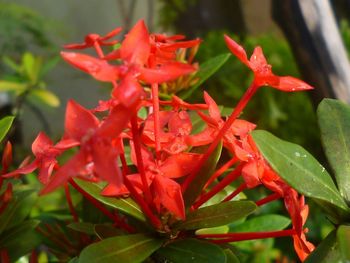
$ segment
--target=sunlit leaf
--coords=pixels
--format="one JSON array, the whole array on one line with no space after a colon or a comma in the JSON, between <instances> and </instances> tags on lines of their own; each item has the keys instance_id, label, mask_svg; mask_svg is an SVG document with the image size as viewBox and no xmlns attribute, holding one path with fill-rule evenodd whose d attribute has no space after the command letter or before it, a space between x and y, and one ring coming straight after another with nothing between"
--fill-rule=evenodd
<instances>
[{"instance_id":1,"label":"sunlit leaf","mask_svg":"<svg viewBox=\"0 0 350 263\"><path fill-rule=\"evenodd\" d=\"M339 246L339 248L342 258L344 262L350 262L350 226L346 225L341 225L337 230L337 239Z\"/></svg>"},{"instance_id":2,"label":"sunlit leaf","mask_svg":"<svg viewBox=\"0 0 350 263\"><path fill-rule=\"evenodd\" d=\"M19 94L25 91L27 87L27 84L23 83L21 83L10 81L0 81L0 91L3 92L14 92L17 94Z\"/></svg>"},{"instance_id":3,"label":"sunlit leaf","mask_svg":"<svg viewBox=\"0 0 350 263\"><path fill-rule=\"evenodd\" d=\"M284 141L265 131L259 130L252 132L253 137L259 149L274 170L290 185L303 195L326 202L348 212L348 207L339 193L331 177L322 165L308 152L300 146L286 141Z\"/></svg>"},{"instance_id":4,"label":"sunlit leaf","mask_svg":"<svg viewBox=\"0 0 350 263\"><path fill-rule=\"evenodd\" d=\"M321 132L321 137L327 158L333 169L340 193L346 200L350 201L350 106L347 105L337 100L325 99L319 104L317 112L318 120Z\"/></svg>"},{"instance_id":5,"label":"sunlit leaf","mask_svg":"<svg viewBox=\"0 0 350 263\"><path fill-rule=\"evenodd\" d=\"M12 123L13 123L14 117L12 116L8 116L3 118L0 120L0 142L2 141L8 132L11 127Z\"/></svg>"},{"instance_id":6,"label":"sunlit leaf","mask_svg":"<svg viewBox=\"0 0 350 263\"><path fill-rule=\"evenodd\" d=\"M58 107L60 104L59 98L53 93L51 91L42 89L35 89L30 92L30 96L35 99L36 99L45 104L52 107Z\"/></svg>"}]
</instances>

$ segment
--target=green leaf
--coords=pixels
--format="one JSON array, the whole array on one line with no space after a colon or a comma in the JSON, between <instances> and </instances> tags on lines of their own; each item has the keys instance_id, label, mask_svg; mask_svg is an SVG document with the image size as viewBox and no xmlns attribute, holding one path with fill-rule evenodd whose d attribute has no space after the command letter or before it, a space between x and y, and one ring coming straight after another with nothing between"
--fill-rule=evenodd
<instances>
[{"instance_id":1,"label":"green leaf","mask_svg":"<svg viewBox=\"0 0 350 263\"><path fill-rule=\"evenodd\" d=\"M303 195L319 200L327 202L347 212L348 212L348 207L339 193L331 177L322 165L308 152L300 146L286 141L284 141L265 131L259 130L252 132L253 138L265 158L276 172L291 186Z\"/></svg>"},{"instance_id":2,"label":"green leaf","mask_svg":"<svg viewBox=\"0 0 350 263\"><path fill-rule=\"evenodd\" d=\"M115 208L116 208L122 212L131 216L139 220L146 222L146 219L142 211L136 202L135 202L130 198L123 198L105 197L100 195L100 193L102 189L102 187L96 184L76 179L76 183L85 191L89 193L91 195L96 199L108 206Z\"/></svg>"},{"instance_id":3,"label":"green leaf","mask_svg":"<svg viewBox=\"0 0 350 263\"><path fill-rule=\"evenodd\" d=\"M4 231L21 222L27 217L31 210L37 199L37 195L35 190L23 190L21 191L15 191L13 196L10 202L4 211L1 215L0 220L0 235Z\"/></svg>"},{"instance_id":4,"label":"green leaf","mask_svg":"<svg viewBox=\"0 0 350 263\"><path fill-rule=\"evenodd\" d=\"M229 249L225 249L224 251L226 255L227 258L226 263L240 263L240 261L238 257Z\"/></svg>"},{"instance_id":5,"label":"green leaf","mask_svg":"<svg viewBox=\"0 0 350 263\"><path fill-rule=\"evenodd\" d=\"M9 229L0 236L0 248L5 248L9 254L10 258L11 258L11 262L15 262L15 260L24 255L28 253L33 249L40 244L40 239L35 230L35 227L41 222L37 220L28 220L14 226L10 229Z\"/></svg>"},{"instance_id":6,"label":"green leaf","mask_svg":"<svg viewBox=\"0 0 350 263\"><path fill-rule=\"evenodd\" d=\"M334 171L336 181L341 194L350 203L350 107L347 105L337 100L329 99L324 99L319 105L317 111L318 120L321 132L321 137L327 158Z\"/></svg>"},{"instance_id":7,"label":"green leaf","mask_svg":"<svg viewBox=\"0 0 350 263\"><path fill-rule=\"evenodd\" d=\"M339 250L339 246L336 239L336 232L335 230L330 233L314 251L308 256L304 262L305 263L323 263L338 262L342 262L341 259L341 255Z\"/></svg>"},{"instance_id":8,"label":"green leaf","mask_svg":"<svg viewBox=\"0 0 350 263\"><path fill-rule=\"evenodd\" d=\"M186 220L174 226L178 229L190 230L215 227L225 225L233 222L234 221L247 216L253 212L254 212L257 207L255 203L250 201L232 201L230 202L226 202L214 205L201 208L192 212L188 214Z\"/></svg>"},{"instance_id":9,"label":"green leaf","mask_svg":"<svg viewBox=\"0 0 350 263\"><path fill-rule=\"evenodd\" d=\"M93 223L83 222L72 222L74 223L70 223L67 227L68 227L74 230L79 232L84 233L91 235L95 234L94 227L95 229L95 225Z\"/></svg>"},{"instance_id":10,"label":"green leaf","mask_svg":"<svg viewBox=\"0 0 350 263\"><path fill-rule=\"evenodd\" d=\"M97 243L92 244L86 247L81 253L79 257L79 262L88 263L112 263L116 262L135 263L142 262L147 258L162 245L163 241L162 239L157 239L153 237L143 234L137 234L133 235L127 235L114 237L105 239Z\"/></svg>"},{"instance_id":11,"label":"green leaf","mask_svg":"<svg viewBox=\"0 0 350 263\"><path fill-rule=\"evenodd\" d=\"M282 230L286 228L290 224L291 220L285 216L270 214L268 215L264 215L256 217L249 219L238 225L230 226L229 232L256 232L275 231ZM257 247L268 249L270 245L274 244L270 242L265 239L261 239L263 240L259 240L245 241L235 242L234 245L246 251L253 250Z\"/></svg>"},{"instance_id":12,"label":"green leaf","mask_svg":"<svg viewBox=\"0 0 350 263\"><path fill-rule=\"evenodd\" d=\"M227 62L231 55L230 53L224 53L226 54L222 54L210 59L202 64L201 65L199 71L196 73L195 78L199 78L199 81L193 86L188 90L181 95L179 96L183 99L186 99L191 96L192 93L210 77L216 72Z\"/></svg>"},{"instance_id":13,"label":"green leaf","mask_svg":"<svg viewBox=\"0 0 350 263\"><path fill-rule=\"evenodd\" d=\"M206 183L215 170L216 166L221 155L222 147L222 142L220 142L220 143L213 152L202 167L195 178L188 187L184 194L184 199L186 206L186 207L190 207L197 198L202 191L203 188Z\"/></svg>"},{"instance_id":14,"label":"green leaf","mask_svg":"<svg viewBox=\"0 0 350 263\"><path fill-rule=\"evenodd\" d=\"M42 60L40 57L36 57L31 53L27 52L23 54L22 60L22 64L24 72L32 84L35 84L38 80L39 74L42 64Z\"/></svg>"},{"instance_id":15,"label":"green leaf","mask_svg":"<svg viewBox=\"0 0 350 263\"><path fill-rule=\"evenodd\" d=\"M41 68L40 73L40 77L44 77L48 72L54 68L61 59L61 57L59 56L54 56L54 57L50 59L45 63L44 64Z\"/></svg>"},{"instance_id":16,"label":"green leaf","mask_svg":"<svg viewBox=\"0 0 350 263\"><path fill-rule=\"evenodd\" d=\"M166 246L161 248L156 252L165 257L169 262L178 263L226 263L226 255L222 248L219 246L208 242L195 239L186 239L173 242Z\"/></svg>"},{"instance_id":17,"label":"green leaf","mask_svg":"<svg viewBox=\"0 0 350 263\"><path fill-rule=\"evenodd\" d=\"M3 56L3 60L2 58L4 64L5 64L14 71L18 73L20 72L20 66L16 64L16 62L14 60L7 56Z\"/></svg>"},{"instance_id":18,"label":"green leaf","mask_svg":"<svg viewBox=\"0 0 350 263\"><path fill-rule=\"evenodd\" d=\"M341 225L337 230L337 239L339 246L339 248L342 258L344 262L350 262L350 226L346 225Z\"/></svg>"},{"instance_id":19,"label":"green leaf","mask_svg":"<svg viewBox=\"0 0 350 263\"><path fill-rule=\"evenodd\" d=\"M60 104L59 98L53 93L51 91L42 89L33 89L30 93L30 95L31 99L35 99L38 100L46 105L50 106L51 107L58 107Z\"/></svg>"},{"instance_id":20,"label":"green leaf","mask_svg":"<svg viewBox=\"0 0 350 263\"><path fill-rule=\"evenodd\" d=\"M121 236L119 235L125 234L125 231L116 228L111 225L103 224L96 224L94 227L94 232L100 239L104 239L116 236Z\"/></svg>"},{"instance_id":21,"label":"green leaf","mask_svg":"<svg viewBox=\"0 0 350 263\"><path fill-rule=\"evenodd\" d=\"M17 94L23 93L26 89L27 88L27 84L25 83L20 83L12 81L0 81L0 91L3 92L14 92Z\"/></svg>"},{"instance_id":22,"label":"green leaf","mask_svg":"<svg viewBox=\"0 0 350 263\"><path fill-rule=\"evenodd\" d=\"M285 229L291 222L292 221L288 218L284 216L273 214L267 214L269 215L264 215L255 217L247 220L242 223L241 224L230 227L230 232L247 232L268 231L276 231Z\"/></svg>"},{"instance_id":23,"label":"green leaf","mask_svg":"<svg viewBox=\"0 0 350 263\"><path fill-rule=\"evenodd\" d=\"M9 116L2 118L0 121L0 142L2 141L10 129L13 122L14 118L13 116Z\"/></svg>"}]
</instances>

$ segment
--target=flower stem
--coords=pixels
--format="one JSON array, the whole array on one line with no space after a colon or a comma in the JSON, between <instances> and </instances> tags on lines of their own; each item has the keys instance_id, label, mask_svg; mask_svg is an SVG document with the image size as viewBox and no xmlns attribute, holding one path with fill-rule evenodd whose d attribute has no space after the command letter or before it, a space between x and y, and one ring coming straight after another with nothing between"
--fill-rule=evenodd
<instances>
[{"instance_id":1,"label":"flower stem","mask_svg":"<svg viewBox=\"0 0 350 263\"><path fill-rule=\"evenodd\" d=\"M94 47L97 54L100 59L104 58L104 54L103 51L100 46L98 42L96 40L94 43Z\"/></svg>"},{"instance_id":2,"label":"flower stem","mask_svg":"<svg viewBox=\"0 0 350 263\"><path fill-rule=\"evenodd\" d=\"M219 143L225 134L229 129L241 113L249 101L259 88L260 87L256 85L254 81L251 85L247 90L241 99L238 103L234 110L225 123L211 144L189 176L187 177L182 185L182 192L184 193L187 189L189 185L194 179L198 174L201 168L205 163L208 159Z\"/></svg>"},{"instance_id":3,"label":"flower stem","mask_svg":"<svg viewBox=\"0 0 350 263\"><path fill-rule=\"evenodd\" d=\"M240 193L247 188L247 187L246 183L242 183L244 184L241 184L238 188L225 198L222 202L226 202L231 200L232 199Z\"/></svg>"},{"instance_id":4,"label":"flower stem","mask_svg":"<svg viewBox=\"0 0 350 263\"><path fill-rule=\"evenodd\" d=\"M141 178L143 188L143 192L145 196L146 203L149 205L152 203L152 197L147 181L144 164L143 162L141 150L141 142L138 129L137 119L137 115L134 115L131 119L132 134L133 138L134 146L137 162L137 168Z\"/></svg>"},{"instance_id":5,"label":"flower stem","mask_svg":"<svg viewBox=\"0 0 350 263\"><path fill-rule=\"evenodd\" d=\"M271 202L280 198L281 198L281 195L277 193L274 193L262 199L257 201L256 204L257 206L261 206L267 203Z\"/></svg>"},{"instance_id":6,"label":"flower stem","mask_svg":"<svg viewBox=\"0 0 350 263\"><path fill-rule=\"evenodd\" d=\"M241 163L240 165L236 167L236 169L231 172L222 180L216 185L208 192L200 197L198 201L194 203L193 208L193 209L197 209L198 208L219 192L236 179L240 176L243 165Z\"/></svg>"},{"instance_id":7,"label":"flower stem","mask_svg":"<svg viewBox=\"0 0 350 263\"><path fill-rule=\"evenodd\" d=\"M66 199L69 207L70 212L72 215L75 222L79 222L79 219L77 214L74 208L73 202L72 201L70 192L69 187L70 186L66 183L64 186Z\"/></svg>"},{"instance_id":8,"label":"flower stem","mask_svg":"<svg viewBox=\"0 0 350 263\"><path fill-rule=\"evenodd\" d=\"M231 159L219 168L209 179L204 187L204 189L203 190L207 188L215 179L221 175L230 167L235 163L239 160L238 159L237 157L234 157Z\"/></svg>"},{"instance_id":9,"label":"flower stem","mask_svg":"<svg viewBox=\"0 0 350 263\"><path fill-rule=\"evenodd\" d=\"M92 204L98 209L105 215L113 221L120 227L124 229L128 232L130 233L134 232L134 229L130 226L124 222L119 218L114 215L108 210L98 201L88 193L81 188L73 179L70 179L69 182L76 190L80 193Z\"/></svg>"},{"instance_id":10,"label":"flower stem","mask_svg":"<svg viewBox=\"0 0 350 263\"><path fill-rule=\"evenodd\" d=\"M240 241L251 240L269 238L282 237L295 235L296 233L294 229L289 229L287 230L274 231L262 232L254 232L238 233L216 234L209 234L197 235L198 238L215 238L215 240L210 240L213 242L218 244L223 243L235 242Z\"/></svg>"},{"instance_id":11,"label":"flower stem","mask_svg":"<svg viewBox=\"0 0 350 263\"><path fill-rule=\"evenodd\" d=\"M156 155L158 161L160 158L160 152L161 148L160 141L160 129L159 104L158 89L158 85L159 84L156 83L152 84L152 93L153 107L153 111L154 129L155 141L156 151Z\"/></svg>"}]
</instances>

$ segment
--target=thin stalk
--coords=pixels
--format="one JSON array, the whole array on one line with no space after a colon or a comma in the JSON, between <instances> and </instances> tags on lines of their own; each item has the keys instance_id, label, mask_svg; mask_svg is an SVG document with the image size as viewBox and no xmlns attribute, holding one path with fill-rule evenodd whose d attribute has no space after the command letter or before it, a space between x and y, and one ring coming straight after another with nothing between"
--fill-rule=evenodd
<instances>
[{"instance_id":1,"label":"thin stalk","mask_svg":"<svg viewBox=\"0 0 350 263\"><path fill-rule=\"evenodd\" d=\"M240 176L242 167L243 167L243 164L240 164L237 168L230 173L222 180L216 185L208 192L200 197L198 201L194 203L193 208L193 209L197 209L198 208L219 192L236 179Z\"/></svg>"},{"instance_id":2,"label":"thin stalk","mask_svg":"<svg viewBox=\"0 0 350 263\"><path fill-rule=\"evenodd\" d=\"M129 190L132 197L140 206L142 210L151 222L152 225L157 229L159 229L160 228L162 224L158 217L155 216L151 210L149 206L142 197L136 190L130 181L127 177L125 173L123 171L123 175L124 183L127 189Z\"/></svg>"},{"instance_id":3,"label":"thin stalk","mask_svg":"<svg viewBox=\"0 0 350 263\"><path fill-rule=\"evenodd\" d=\"M276 200L282 197L281 196L281 195L277 193L274 193L262 199L257 201L256 204L257 206L261 206L265 204Z\"/></svg>"},{"instance_id":4,"label":"thin stalk","mask_svg":"<svg viewBox=\"0 0 350 263\"><path fill-rule=\"evenodd\" d=\"M230 167L238 161L238 158L236 157L234 157L231 159L223 165L210 177L208 181L204 187L205 190L212 182L226 171Z\"/></svg>"},{"instance_id":5,"label":"thin stalk","mask_svg":"<svg viewBox=\"0 0 350 263\"><path fill-rule=\"evenodd\" d=\"M219 143L225 134L229 129L232 125L233 123L242 112L245 107L254 94L255 94L259 87L256 85L254 81L251 85L247 90L241 99L238 103L234 110L221 129L205 153L191 173L188 177L187 177L182 185L182 192L184 193L187 189L189 185L194 179L198 174L201 168L205 163L208 159Z\"/></svg>"},{"instance_id":6,"label":"thin stalk","mask_svg":"<svg viewBox=\"0 0 350 263\"><path fill-rule=\"evenodd\" d=\"M96 40L94 43L94 47L97 54L100 59L104 58L104 54L102 49L98 42Z\"/></svg>"},{"instance_id":7,"label":"thin stalk","mask_svg":"<svg viewBox=\"0 0 350 263\"><path fill-rule=\"evenodd\" d=\"M157 83L153 83L151 87L152 89L152 93L153 111L154 131L155 138L156 154L157 160L161 159L160 158L161 145L160 142L160 125L159 106L158 88L158 84Z\"/></svg>"},{"instance_id":8,"label":"thin stalk","mask_svg":"<svg viewBox=\"0 0 350 263\"><path fill-rule=\"evenodd\" d=\"M234 191L224 199L223 200L222 202L226 202L231 200L240 193L247 188L247 185L244 183L242 184Z\"/></svg>"},{"instance_id":9,"label":"thin stalk","mask_svg":"<svg viewBox=\"0 0 350 263\"><path fill-rule=\"evenodd\" d=\"M74 180L70 179L69 182L76 190L80 193L93 205L98 209L105 215L117 224L117 225L125 230L130 233L134 232L134 229L130 226L117 217L108 210L98 201L88 193L81 188Z\"/></svg>"},{"instance_id":10,"label":"thin stalk","mask_svg":"<svg viewBox=\"0 0 350 263\"><path fill-rule=\"evenodd\" d=\"M225 243L241 241L250 240L260 239L271 238L282 237L295 235L296 233L294 229L289 229L287 230L274 231L262 232L252 232L238 233L216 234L209 234L197 235L197 238L215 238L215 240L209 240L211 241L218 244Z\"/></svg>"},{"instance_id":11,"label":"thin stalk","mask_svg":"<svg viewBox=\"0 0 350 263\"><path fill-rule=\"evenodd\" d=\"M0 262L7 263L11 263L10 260L8 253L6 249L1 249L0 252Z\"/></svg>"},{"instance_id":12,"label":"thin stalk","mask_svg":"<svg viewBox=\"0 0 350 263\"><path fill-rule=\"evenodd\" d=\"M79 218L76 212L72 201L70 192L69 187L70 186L66 183L64 186L66 199L68 204L71 215L72 215L75 222L79 222Z\"/></svg>"},{"instance_id":13,"label":"thin stalk","mask_svg":"<svg viewBox=\"0 0 350 263\"><path fill-rule=\"evenodd\" d=\"M143 188L143 192L145 196L146 203L149 205L152 203L152 197L147 181L144 164L143 161L141 150L141 141L138 128L137 119L137 115L134 115L131 119L132 136L133 138L134 146L137 162L137 167L139 174L140 174Z\"/></svg>"}]
</instances>

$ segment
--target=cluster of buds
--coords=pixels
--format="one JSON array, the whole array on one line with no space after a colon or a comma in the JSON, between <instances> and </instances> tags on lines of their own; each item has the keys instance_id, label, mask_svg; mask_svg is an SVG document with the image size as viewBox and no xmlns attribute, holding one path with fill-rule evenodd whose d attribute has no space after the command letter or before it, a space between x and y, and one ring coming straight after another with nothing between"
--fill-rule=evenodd
<instances>
[{"instance_id":1,"label":"cluster of buds","mask_svg":"<svg viewBox=\"0 0 350 263\"><path fill-rule=\"evenodd\" d=\"M258 207L282 197L293 224L292 229L270 232L212 234L197 234L197 238L209 240L215 243L231 242L250 239L284 236L292 236L297 254L303 260L313 249L313 245L306 240L304 225L308 212L308 207L304 202L304 198L284 182L265 160L258 150L250 133L257 125L238 118L246 105L260 87L268 86L287 92L308 90L313 88L300 80L289 76L278 76L274 75L262 52L260 47L255 48L250 60L242 47L229 37L225 36L226 43L230 51L255 74L253 81L229 117L223 118L215 101L205 92L203 104L190 104L173 95L170 100L159 100L159 86L165 86L169 83L180 83L179 78L190 80L193 75L198 69L198 65L193 63L192 54L186 60L178 54L189 48L196 50L201 42L199 39L186 41L183 36L169 36L149 33L143 21L139 21L128 33L120 44L111 39L121 31L120 27L103 37L93 33L87 36L84 43L67 45L66 49L77 49L94 48L98 57L73 52L61 52L63 59L75 67L87 73L97 80L111 83L113 87L110 99L99 103L95 109L87 109L71 99L67 105L65 120L65 133L61 140L55 144L43 133L39 134L32 146L35 160L4 176L8 178L39 170L39 180L44 184L41 194L48 194L63 185L66 189L67 199L70 200L68 185L69 183L90 200L93 199L77 185L73 178L77 178L93 182L103 182L105 186L100 195L118 198L130 196L136 201L149 221L157 231L164 233L170 232L173 224L186 219L186 212L198 209L219 192L241 176L244 182L225 198L222 202L227 202L244 190L262 185L271 190L272 194L256 202ZM203 185L194 185L196 178L201 177L202 168L220 144L232 157L213 173ZM77 152L65 163L59 163L56 158L70 148L78 148ZM201 131L194 133L191 117L194 115L201 119L205 125ZM125 222L116 218L100 206L101 210L129 232L134 230ZM184 197L195 187L198 191L198 195L184 201ZM104 53L103 46L118 46L115 50L107 54ZM140 110L147 111L146 117L139 114ZM72 214L75 207L69 201Z\"/></svg>"}]
</instances>

